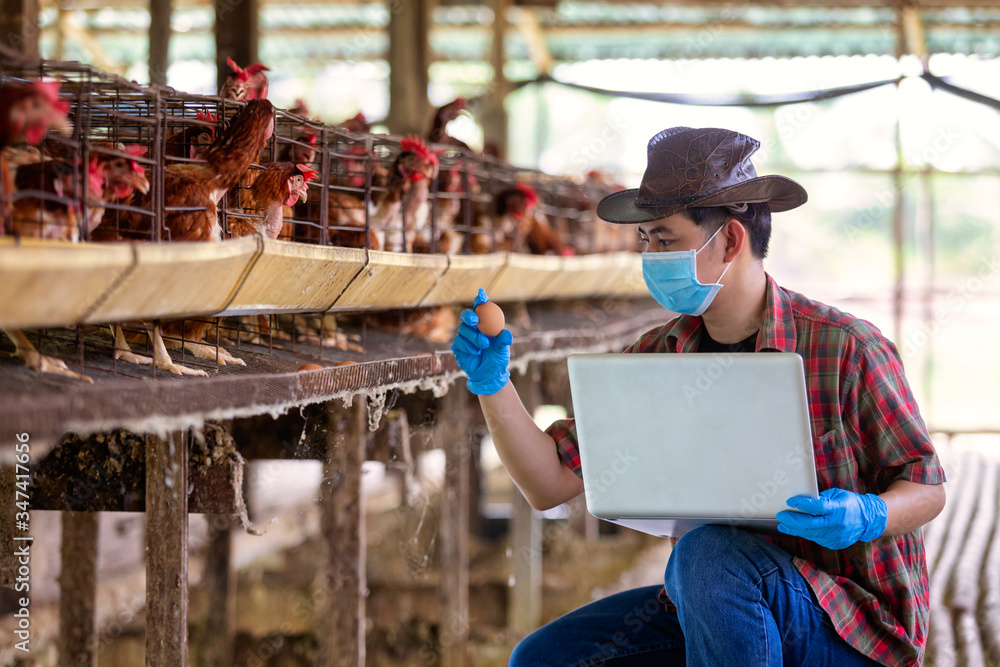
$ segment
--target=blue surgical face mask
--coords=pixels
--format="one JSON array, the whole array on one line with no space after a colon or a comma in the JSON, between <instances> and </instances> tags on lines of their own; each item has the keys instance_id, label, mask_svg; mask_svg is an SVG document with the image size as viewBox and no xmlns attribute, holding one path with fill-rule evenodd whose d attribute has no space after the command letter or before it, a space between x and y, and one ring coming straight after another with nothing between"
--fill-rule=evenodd
<instances>
[{"instance_id":1,"label":"blue surgical face mask","mask_svg":"<svg viewBox=\"0 0 1000 667\"><path fill-rule=\"evenodd\" d=\"M698 316L704 313L723 286L719 283L732 264L728 263L715 284L701 284L697 278L696 257L714 238L722 230L721 226L699 250L656 252L644 252L642 256L643 278L653 298L668 310L683 314Z\"/></svg>"}]
</instances>

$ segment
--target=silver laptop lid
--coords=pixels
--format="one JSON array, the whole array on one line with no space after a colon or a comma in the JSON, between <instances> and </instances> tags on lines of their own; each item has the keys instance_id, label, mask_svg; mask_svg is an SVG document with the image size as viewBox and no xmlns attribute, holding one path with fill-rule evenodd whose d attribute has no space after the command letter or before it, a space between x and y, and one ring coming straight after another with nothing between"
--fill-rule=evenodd
<instances>
[{"instance_id":1,"label":"silver laptop lid","mask_svg":"<svg viewBox=\"0 0 1000 667\"><path fill-rule=\"evenodd\" d=\"M571 354L568 366L588 511L596 516L609 519L642 518L746 519L750 525L769 520L786 507L786 498L799 494L815 497L818 493L801 356L793 353L663 354Z\"/></svg>"}]
</instances>

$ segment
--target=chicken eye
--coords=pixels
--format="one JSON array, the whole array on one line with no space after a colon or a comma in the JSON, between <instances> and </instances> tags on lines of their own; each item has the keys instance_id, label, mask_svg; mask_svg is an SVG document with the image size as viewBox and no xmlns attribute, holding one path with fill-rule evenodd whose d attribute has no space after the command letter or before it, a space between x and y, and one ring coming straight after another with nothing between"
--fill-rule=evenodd
<instances>
[{"instance_id":1,"label":"chicken eye","mask_svg":"<svg viewBox=\"0 0 1000 667\"><path fill-rule=\"evenodd\" d=\"M207 144L211 142L211 136L207 133L203 133L198 136L198 142L202 144Z\"/></svg>"},{"instance_id":2,"label":"chicken eye","mask_svg":"<svg viewBox=\"0 0 1000 667\"><path fill-rule=\"evenodd\" d=\"M301 176L296 176L295 175L294 180L295 185L301 185L303 182L303 177Z\"/></svg>"}]
</instances>

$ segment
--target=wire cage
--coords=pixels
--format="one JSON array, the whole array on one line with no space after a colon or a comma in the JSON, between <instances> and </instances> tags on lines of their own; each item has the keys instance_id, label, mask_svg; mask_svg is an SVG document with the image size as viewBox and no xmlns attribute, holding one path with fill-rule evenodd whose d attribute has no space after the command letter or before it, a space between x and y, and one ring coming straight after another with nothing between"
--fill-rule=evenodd
<instances>
[{"instance_id":1,"label":"wire cage","mask_svg":"<svg viewBox=\"0 0 1000 667\"><path fill-rule=\"evenodd\" d=\"M417 138L359 132L327 125L283 109L274 109L273 131L233 188L218 196L217 224L208 240L224 240L253 235L272 240L396 253L470 255L503 252L566 255L624 249L622 244L602 242L593 209L597 201L613 189L602 182L580 183L512 165L453 144L428 144ZM0 86L15 86L39 80L60 82L59 98L68 104L69 134L50 131L40 146L5 146L4 161L12 167L12 187L2 188L2 234L67 241L160 243L182 240L170 231L169 215L206 210L204 204L188 205L167 191L173 174L207 173L206 151L248 103L181 92L165 86L143 86L81 64L44 61L32 64L0 62ZM130 376L159 372L147 361L155 352L151 341L155 328L169 351L194 370L241 364L238 353L243 348L270 354L277 348L300 352L311 347L322 357L328 348L356 352L362 350L369 316L362 317L359 331L345 332L331 314L257 312L231 316L37 330L28 338L85 368L95 367ZM393 317L372 319L379 327Z\"/></svg>"}]
</instances>

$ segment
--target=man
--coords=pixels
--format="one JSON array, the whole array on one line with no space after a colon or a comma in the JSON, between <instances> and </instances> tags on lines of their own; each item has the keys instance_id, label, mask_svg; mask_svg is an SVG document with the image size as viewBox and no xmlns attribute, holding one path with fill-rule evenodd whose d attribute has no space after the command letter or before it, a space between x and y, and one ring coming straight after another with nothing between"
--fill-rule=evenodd
<instances>
[{"instance_id":1,"label":"man","mask_svg":"<svg viewBox=\"0 0 1000 667\"><path fill-rule=\"evenodd\" d=\"M647 168L639 188L610 195L599 203L598 216L611 223L636 224L643 245L643 277L656 301L680 316L642 336L624 352L782 351L800 353L804 361L820 499L791 498L788 505L802 512L779 512L779 535L763 536L730 527L707 526L693 530L677 540L665 570L664 585L637 588L590 603L534 631L513 650L510 665L905 665L919 665L928 629L928 581L920 527L938 514L944 505L944 475L904 376L897 350L873 325L778 286L763 269L770 233L770 215L805 203L803 187L782 176L757 177L749 158L760 142L731 130L678 128L661 131L648 142ZM532 506L541 510L561 504L583 491L573 419L558 421L543 432L536 427L508 380L510 331L489 338L477 331L474 311L466 310L452 349L480 402L503 464ZM481 290L475 304L488 298Z\"/></svg>"}]
</instances>

